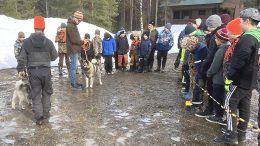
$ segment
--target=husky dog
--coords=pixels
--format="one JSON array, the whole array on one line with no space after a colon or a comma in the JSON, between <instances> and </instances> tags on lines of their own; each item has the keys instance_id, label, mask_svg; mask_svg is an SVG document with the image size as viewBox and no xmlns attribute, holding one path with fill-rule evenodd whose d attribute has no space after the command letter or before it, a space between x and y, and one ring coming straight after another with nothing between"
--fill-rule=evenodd
<instances>
[{"instance_id":1,"label":"husky dog","mask_svg":"<svg viewBox=\"0 0 260 146\"><path fill-rule=\"evenodd\" d=\"M92 59L92 61L91 62L87 60L83 60L82 63L83 61L83 73L85 74L86 78L85 77L86 81L86 88L90 87L91 89L93 86L93 81L95 74L98 78L100 86L101 84L102 86L101 75L101 70L100 63L98 63L96 59Z\"/></svg>"},{"instance_id":2,"label":"husky dog","mask_svg":"<svg viewBox=\"0 0 260 146\"><path fill-rule=\"evenodd\" d=\"M21 109L25 109L24 106L24 101L25 99L28 104L32 104L31 103L28 98L28 96L30 89L29 81L26 79L22 79L18 81L17 81L15 85L15 88L12 99L12 109L15 109L16 107L16 103L18 99L19 101L19 108Z\"/></svg>"}]
</instances>

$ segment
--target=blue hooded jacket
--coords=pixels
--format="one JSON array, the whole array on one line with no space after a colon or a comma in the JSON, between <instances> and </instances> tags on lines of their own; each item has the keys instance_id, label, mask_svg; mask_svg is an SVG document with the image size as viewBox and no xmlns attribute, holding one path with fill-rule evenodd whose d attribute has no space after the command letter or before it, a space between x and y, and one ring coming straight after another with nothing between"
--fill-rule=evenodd
<instances>
[{"instance_id":1,"label":"blue hooded jacket","mask_svg":"<svg viewBox=\"0 0 260 146\"><path fill-rule=\"evenodd\" d=\"M116 50L116 43L114 39L112 38L108 39L108 40L104 38L102 42L103 51L102 51L104 56L113 55L114 55L114 53Z\"/></svg>"}]
</instances>

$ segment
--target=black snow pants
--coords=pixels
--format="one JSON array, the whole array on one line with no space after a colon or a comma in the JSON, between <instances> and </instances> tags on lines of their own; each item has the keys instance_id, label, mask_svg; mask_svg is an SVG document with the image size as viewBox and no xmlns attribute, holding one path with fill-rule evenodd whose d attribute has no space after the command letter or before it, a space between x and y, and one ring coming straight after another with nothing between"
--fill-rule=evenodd
<instances>
[{"instance_id":1,"label":"black snow pants","mask_svg":"<svg viewBox=\"0 0 260 146\"><path fill-rule=\"evenodd\" d=\"M50 97L53 92L51 77L51 69L48 67L29 67L28 70L29 76L29 80L31 87L31 91L29 94L29 96L32 100L33 111L35 115L35 119L37 120L49 116L49 112L51 108L51 104Z\"/></svg>"}]
</instances>

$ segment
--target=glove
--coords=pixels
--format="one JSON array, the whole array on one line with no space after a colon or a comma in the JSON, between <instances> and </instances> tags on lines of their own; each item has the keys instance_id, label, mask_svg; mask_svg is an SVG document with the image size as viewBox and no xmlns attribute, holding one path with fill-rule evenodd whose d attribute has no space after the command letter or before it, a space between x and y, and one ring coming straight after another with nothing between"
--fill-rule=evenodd
<instances>
[{"instance_id":1,"label":"glove","mask_svg":"<svg viewBox=\"0 0 260 146\"><path fill-rule=\"evenodd\" d=\"M230 90L230 86L233 81L232 80L228 80L226 77L225 82L225 89L228 93Z\"/></svg>"},{"instance_id":2,"label":"glove","mask_svg":"<svg viewBox=\"0 0 260 146\"><path fill-rule=\"evenodd\" d=\"M22 71L18 72L18 74L19 78L23 79L26 78L27 75L26 74L24 71Z\"/></svg>"}]
</instances>

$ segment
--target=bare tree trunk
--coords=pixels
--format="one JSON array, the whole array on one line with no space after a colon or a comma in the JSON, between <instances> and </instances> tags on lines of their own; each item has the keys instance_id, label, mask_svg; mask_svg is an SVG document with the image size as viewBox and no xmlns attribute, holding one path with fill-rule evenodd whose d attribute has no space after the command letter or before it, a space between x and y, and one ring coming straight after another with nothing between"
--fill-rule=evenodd
<instances>
[{"instance_id":1,"label":"bare tree trunk","mask_svg":"<svg viewBox=\"0 0 260 146\"><path fill-rule=\"evenodd\" d=\"M143 32L143 18L142 5L142 0L140 0L140 24L141 32Z\"/></svg>"},{"instance_id":2,"label":"bare tree trunk","mask_svg":"<svg viewBox=\"0 0 260 146\"><path fill-rule=\"evenodd\" d=\"M133 29L133 0L130 0L130 31L134 30Z\"/></svg>"},{"instance_id":3,"label":"bare tree trunk","mask_svg":"<svg viewBox=\"0 0 260 146\"><path fill-rule=\"evenodd\" d=\"M156 0L156 8L155 12L156 10L155 15L155 24L157 27L158 21L157 23L158 19L158 0Z\"/></svg>"},{"instance_id":4,"label":"bare tree trunk","mask_svg":"<svg viewBox=\"0 0 260 146\"><path fill-rule=\"evenodd\" d=\"M260 0L257 0L257 6L260 6Z\"/></svg>"},{"instance_id":5,"label":"bare tree trunk","mask_svg":"<svg viewBox=\"0 0 260 146\"><path fill-rule=\"evenodd\" d=\"M165 5L165 10L164 15L165 15L164 17L165 21L165 25L167 22L167 10L168 0L166 0Z\"/></svg>"},{"instance_id":6,"label":"bare tree trunk","mask_svg":"<svg viewBox=\"0 0 260 146\"><path fill-rule=\"evenodd\" d=\"M46 0L46 18L50 17L49 16L48 5L48 0Z\"/></svg>"}]
</instances>

